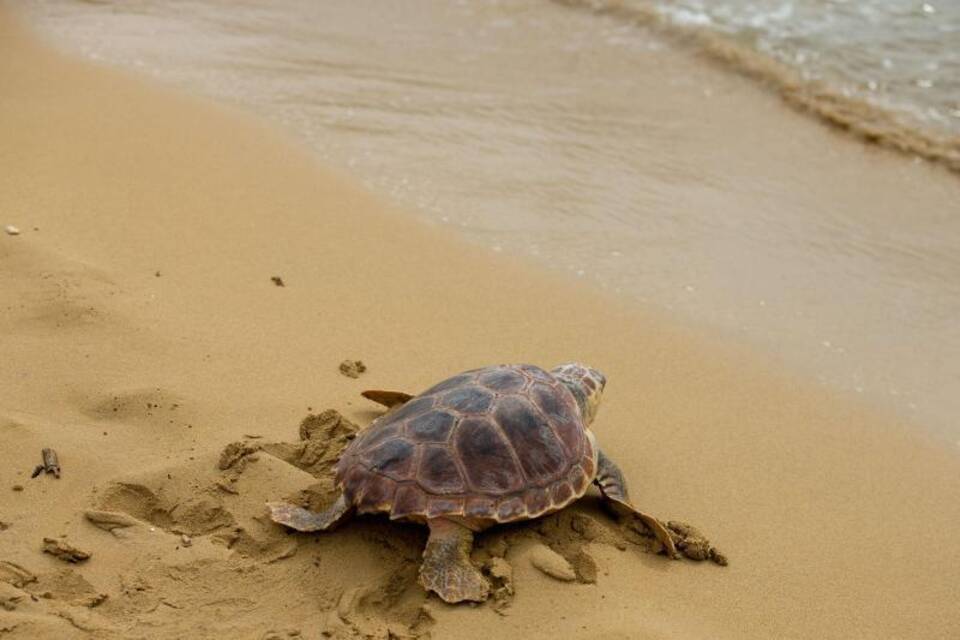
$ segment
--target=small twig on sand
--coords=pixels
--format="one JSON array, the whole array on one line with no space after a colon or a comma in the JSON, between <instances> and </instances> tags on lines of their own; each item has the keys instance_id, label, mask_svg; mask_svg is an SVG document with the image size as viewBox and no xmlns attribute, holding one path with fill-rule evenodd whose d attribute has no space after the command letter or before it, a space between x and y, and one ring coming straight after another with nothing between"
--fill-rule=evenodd
<instances>
[{"instance_id":1,"label":"small twig on sand","mask_svg":"<svg viewBox=\"0 0 960 640\"><path fill-rule=\"evenodd\" d=\"M53 474L59 480L61 472L58 456L54 450L50 448L43 448L42 455L43 462L34 469L31 478L34 478L45 472L49 474Z\"/></svg>"}]
</instances>

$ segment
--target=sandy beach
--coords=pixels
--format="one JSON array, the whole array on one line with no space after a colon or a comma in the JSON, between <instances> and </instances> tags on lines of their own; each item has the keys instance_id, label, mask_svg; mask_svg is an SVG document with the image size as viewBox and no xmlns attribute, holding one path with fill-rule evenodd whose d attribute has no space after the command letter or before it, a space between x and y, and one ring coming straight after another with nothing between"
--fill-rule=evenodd
<instances>
[{"instance_id":1,"label":"sandy beach","mask_svg":"<svg viewBox=\"0 0 960 640\"><path fill-rule=\"evenodd\" d=\"M52 52L6 14L0 13L0 223L18 230L0 237L0 638L599 638L952 638L960 624L955 592L960 581L960 461L959 452L928 432L783 370L770 357L510 256L493 255L366 192L348 177L331 171L282 133L246 114ZM309 489L312 501L331 500L331 482L289 463L273 443L296 443L302 419L331 408L363 428L379 414L359 393L368 387L416 391L460 370L501 362L532 362L548 368L574 359L603 369L610 381L594 431L631 479L635 501L650 513L696 523L730 559L730 566L667 560L624 538L593 496L545 522L492 530L478 540L478 555L502 555L512 570L512 594L496 605L450 606L424 594L415 579L426 531L376 518L362 518L329 535L290 535L268 520L263 503ZM583 569L573 583L553 580L530 565L531 549L548 544ZM45 538L67 542L91 556L74 564L42 551ZM29 477L45 446L57 450L63 474ZM342 376L337 365L346 358L363 360L369 369L358 379ZM881 171L890 160L866 154L846 171ZM239 440L252 452L239 463L221 453ZM570 524L574 515L590 523L591 535L578 534Z\"/></svg>"}]
</instances>

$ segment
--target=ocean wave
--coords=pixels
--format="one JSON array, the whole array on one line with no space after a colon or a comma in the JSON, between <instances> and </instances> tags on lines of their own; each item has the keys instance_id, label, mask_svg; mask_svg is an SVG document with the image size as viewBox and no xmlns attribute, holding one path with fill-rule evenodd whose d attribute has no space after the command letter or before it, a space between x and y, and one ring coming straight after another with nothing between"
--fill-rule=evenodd
<instances>
[{"instance_id":1,"label":"ocean wave","mask_svg":"<svg viewBox=\"0 0 960 640\"><path fill-rule=\"evenodd\" d=\"M676 9L668 11L651 4L613 0L551 0L557 4L652 28L686 46L692 47L709 61L756 81L779 94L787 104L800 111L814 115L824 122L849 133L866 142L937 163L960 174L960 137L947 132L933 129L907 115L848 92L821 79L807 79L797 68L788 65L738 39L735 35L716 28L709 16L703 13Z\"/></svg>"}]
</instances>

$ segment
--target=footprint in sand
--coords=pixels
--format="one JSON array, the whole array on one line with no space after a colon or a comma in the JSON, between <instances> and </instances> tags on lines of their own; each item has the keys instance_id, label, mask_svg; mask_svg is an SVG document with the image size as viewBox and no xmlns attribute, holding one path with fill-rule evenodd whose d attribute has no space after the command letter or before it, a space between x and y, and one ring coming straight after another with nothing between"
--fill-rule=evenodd
<instances>
[{"instance_id":1,"label":"footprint in sand","mask_svg":"<svg viewBox=\"0 0 960 640\"><path fill-rule=\"evenodd\" d=\"M142 388L138 389L124 390L104 394L84 403L82 410L85 415L96 420L136 424L183 424L192 420L192 415L182 399L174 394L159 388Z\"/></svg>"}]
</instances>

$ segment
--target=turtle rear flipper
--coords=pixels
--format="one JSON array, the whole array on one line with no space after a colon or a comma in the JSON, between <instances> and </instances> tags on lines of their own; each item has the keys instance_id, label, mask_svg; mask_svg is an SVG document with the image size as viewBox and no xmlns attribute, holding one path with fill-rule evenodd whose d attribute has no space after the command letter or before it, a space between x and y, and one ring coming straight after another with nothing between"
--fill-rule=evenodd
<instances>
[{"instance_id":1,"label":"turtle rear flipper","mask_svg":"<svg viewBox=\"0 0 960 640\"><path fill-rule=\"evenodd\" d=\"M389 408L404 404L415 396L404 392L384 390L367 390L360 393L363 397Z\"/></svg>"},{"instance_id":2,"label":"turtle rear flipper","mask_svg":"<svg viewBox=\"0 0 960 640\"><path fill-rule=\"evenodd\" d=\"M603 496L619 516L633 516L638 518L654 535L663 547L665 554L671 558L679 558L676 547L668 530L658 519L636 508L629 499L625 480L622 473L615 463L599 450L597 475L594 481L598 485Z\"/></svg>"},{"instance_id":3,"label":"turtle rear flipper","mask_svg":"<svg viewBox=\"0 0 960 640\"><path fill-rule=\"evenodd\" d=\"M277 502L266 503L273 521L298 531L309 532L331 530L349 518L353 511L353 507L347 503L342 494L336 502L323 512L313 512L298 506L287 503Z\"/></svg>"}]
</instances>

